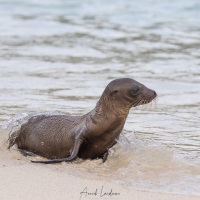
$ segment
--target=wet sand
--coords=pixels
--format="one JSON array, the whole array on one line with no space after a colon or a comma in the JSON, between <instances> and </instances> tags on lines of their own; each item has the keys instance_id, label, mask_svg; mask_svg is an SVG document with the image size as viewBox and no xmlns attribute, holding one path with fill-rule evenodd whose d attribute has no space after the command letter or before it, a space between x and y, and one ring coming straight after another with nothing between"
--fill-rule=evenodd
<instances>
[{"instance_id":1,"label":"wet sand","mask_svg":"<svg viewBox=\"0 0 200 200\"><path fill-rule=\"evenodd\" d=\"M65 167L65 165L71 165L69 164L44 165L40 164L32 164L29 159L22 156L17 151L14 153L8 150L3 150L5 151L1 151L0 158L0 200L11 200L15 199L26 200L32 199L43 200L47 199L50 200L64 200L95 199L100 200L98 199L139 200L189 200L199 200L200 196L184 195L169 194L165 193L155 192L139 191L125 188L125 187L109 183L110 182L99 180L90 180L91 177L83 178L85 179L72 176L69 171L61 171L57 169L60 167ZM91 195L88 193L95 193L96 189L97 189L96 195ZM111 193L111 198L110 195L110 191Z\"/></svg>"}]
</instances>

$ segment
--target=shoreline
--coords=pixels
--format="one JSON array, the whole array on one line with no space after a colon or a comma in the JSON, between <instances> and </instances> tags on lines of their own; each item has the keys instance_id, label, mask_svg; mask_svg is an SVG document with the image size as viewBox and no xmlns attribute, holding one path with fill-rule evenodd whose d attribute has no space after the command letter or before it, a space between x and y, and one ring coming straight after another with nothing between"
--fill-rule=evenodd
<instances>
[{"instance_id":1,"label":"shoreline","mask_svg":"<svg viewBox=\"0 0 200 200\"><path fill-rule=\"evenodd\" d=\"M54 164L53 166L40 164L34 164L27 162L27 158L22 157L24 156L19 156L19 152L14 153L7 150L1 150L0 160L0 199L3 200L26 200L30 200L35 199L40 200L46 200L44 199L53 200L88 200L92 199L95 200L105 199L116 200L123 200L121 199L130 200L189 200L199 200L200 196L188 195L171 194L159 192L139 191L141 190L129 189L106 181L98 180L92 180L75 177L67 171L62 172L56 169Z\"/></svg>"}]
</instances>

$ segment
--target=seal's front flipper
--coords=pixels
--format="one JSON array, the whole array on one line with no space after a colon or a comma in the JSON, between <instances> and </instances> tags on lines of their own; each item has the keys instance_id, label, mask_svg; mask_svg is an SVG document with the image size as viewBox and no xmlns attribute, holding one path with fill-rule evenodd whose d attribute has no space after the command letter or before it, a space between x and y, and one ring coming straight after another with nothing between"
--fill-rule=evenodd
<instances>
[{"instance_id":1,"label":"seal's front flipper","mask_svg":"<svg viewBox=\"0 0 200 200\"><path fill-rule=\"evenodd\" d=\"M76 140L75 143L74 148L72 152L70 157L66 158L56 159L51 160L37 161L31 160L31 162L36 163L52 164L53 163L69 162L74 160L74 158L75 160L78 154L79 150L79 149L83 141L83 140L84 139L80 138Z\"/></svg>"},{"instance_id":2,"label":"seal's front flipper","mask_svg":"<svg viewBox=\"0 0 200 200\"><path fill-rule=\"evenodd\" d=\"M108 154L108 151L107 151L103 154L102 159L103 159L102 163L103 163L107 160L109 152Z\"/></svg>"},{"instance_id":3,"label":"seal's front flipper","mask_svg":"<svg viewBox=\"0 0 200 200\"><path fill-rule=\"evenodd\" d=\"M14 131L16 132L11 133L8 139L9 144L8 149L9 149L15 144L16 140L20 133L20 129L19 131Z\"/></svg>"}]
</instances>

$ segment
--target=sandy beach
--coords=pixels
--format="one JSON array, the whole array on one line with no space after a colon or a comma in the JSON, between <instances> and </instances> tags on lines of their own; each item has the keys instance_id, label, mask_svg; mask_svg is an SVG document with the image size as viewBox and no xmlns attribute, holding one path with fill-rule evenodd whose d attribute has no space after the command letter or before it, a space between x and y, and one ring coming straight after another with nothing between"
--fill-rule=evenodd
<instances>
[{"instance_id":1,"label":"sandy beach","mask_svg":"<svg viewBox=\"0 0 200 200\"><path fill-rule=\"evenodd\" d=\"M90 180L90 177L80 178L72 176L69 171L60 171L58 167L65 167L63 164L51 165L34 164L29 161L29 159L22 156L17 151L13 153L13 151L5 150L1 151L0 160L0 199L3 200L36 200L34 199L41 200L64 200L95 199L97 200L102 199L135 200L199 200L200 196L192 196L161 193L153 192L141 191L133 190L103 181L95 180Z\"/></svg>"},{"instance_id":2,"label":"sandy beach","mask_svg":"<svg viewBox=\"0 0 200 200\"><path fill-rule=\"evenodd\" d=\"M139 1L121 0L84 0L61 1L49 0L42 1L36 0L6 0L1 2L0 11L0 138L0 200L124 200L200 200L200 92L199 88L200 82L200 0L177 0L171 1L143 0ZM108 160L102 164L102 159L90 160L84 160L77 158L74 162L48 165L31 163L31 159L43 159L39 157L23 157L15 147L8 151L5 144L8 134L20 127L29 115L56 115L54 114L81 116L93 110L108 83L118 78L132 78L155 91L158 95L157 99L146 105L134 107L130 111L123 130L116 144L109 152Z\"/></svg>"}]
</instances>

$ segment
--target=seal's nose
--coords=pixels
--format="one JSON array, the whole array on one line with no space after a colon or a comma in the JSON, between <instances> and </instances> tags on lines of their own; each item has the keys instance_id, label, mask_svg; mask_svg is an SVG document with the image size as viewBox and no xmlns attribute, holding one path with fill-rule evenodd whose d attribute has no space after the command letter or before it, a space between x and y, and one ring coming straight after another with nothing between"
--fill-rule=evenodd
<instances>
[{"instance_id":1,"label":"seal's nose","mask_svg":"<svg viewBox=\"0 0 200 200\"><path fill-rule=\"evenodd\" d=\"M154 94L156 98L157 94L154 90Z\"/></svg>"}]
</instances>

